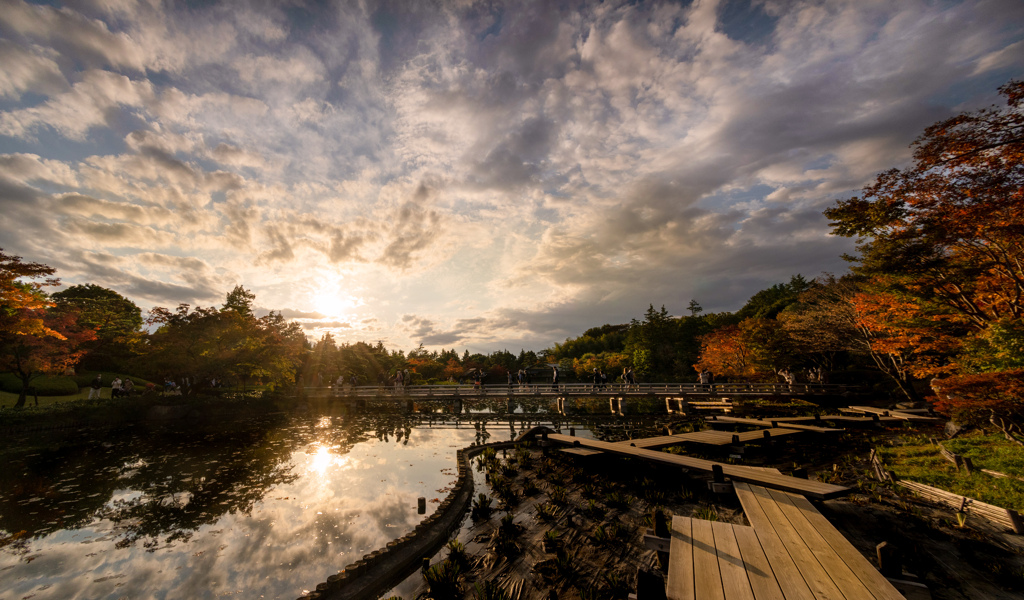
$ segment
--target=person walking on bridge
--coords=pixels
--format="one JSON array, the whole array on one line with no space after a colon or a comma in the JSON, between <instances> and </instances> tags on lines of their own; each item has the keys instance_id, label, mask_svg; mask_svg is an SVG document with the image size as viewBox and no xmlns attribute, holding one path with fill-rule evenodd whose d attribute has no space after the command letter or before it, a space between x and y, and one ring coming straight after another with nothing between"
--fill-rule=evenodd
<instances>
[{"instance_id":1,"label":"person walking on bridge","mask_svg":"<svg viewBox=\"0 0 1024 600\"><path fill-rule=\"evenodd\" d=\"M557 392L558 390L559 376L559 372L557 366L553 366L553 390Z\"/></svg>"}]
</instances>

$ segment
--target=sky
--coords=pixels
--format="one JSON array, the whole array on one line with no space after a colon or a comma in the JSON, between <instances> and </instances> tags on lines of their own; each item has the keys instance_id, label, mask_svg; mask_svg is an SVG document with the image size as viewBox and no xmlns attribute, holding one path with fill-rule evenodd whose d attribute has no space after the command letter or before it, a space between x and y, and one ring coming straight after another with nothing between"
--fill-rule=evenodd
<instances>
[{"instance_id":1,"label":"sky","mask_svg":"<svg viewBox=\"0 0 1024 600\"><path fill-rule=\"evenodd\" d=\"M314 340L328 330L340 341L381 341L395 349L540 350L598 325L639 319L650 304L681 316L692 298L707 311L736 311L754 292L792 277L846 272L853 241L832 236L822 210L869 184L880 171L909 164L912 142L934 121L998 102L997 87L1024 74L1024 1L752 0L673 2L528 2L522 1L160 2L156 0L86 0L63 2L0 1L0 249L54 267L65 285L92 283L116 290L141 306L220 305L236 284L255 292L257 307L296 319Z\"/></svg>"}]
</instances>

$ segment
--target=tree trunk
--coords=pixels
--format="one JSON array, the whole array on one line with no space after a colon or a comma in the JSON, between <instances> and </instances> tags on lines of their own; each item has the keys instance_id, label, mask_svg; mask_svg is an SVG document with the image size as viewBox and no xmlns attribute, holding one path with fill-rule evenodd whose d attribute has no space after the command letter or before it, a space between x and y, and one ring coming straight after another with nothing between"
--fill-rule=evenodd
<instances>
[{"instance_id":1,"label":"tree trunk","mask_svg":"<svg viewBox=\"0 0 1024 600\"><path fill-rule=\"evenodd\" d=\"M1017 424L1002 417L997 417L994 411L990 411L990 422L999 429L1007 440L1020 446L1024 447L1024 440L1019 437L1021 429Z\"/></svg>"},{"instance_id":2,"label":"tree trunk","mask_svg":"<svg viewBox=\"0 0 1024 600\"><path fill-rule=\"evenodd\" d=\"M28 376L19 373L19 377L22 382L21 390L14 408L19 409L25 407L29 385L32 378L30 373Z\"/></svg>"}]
</instances>

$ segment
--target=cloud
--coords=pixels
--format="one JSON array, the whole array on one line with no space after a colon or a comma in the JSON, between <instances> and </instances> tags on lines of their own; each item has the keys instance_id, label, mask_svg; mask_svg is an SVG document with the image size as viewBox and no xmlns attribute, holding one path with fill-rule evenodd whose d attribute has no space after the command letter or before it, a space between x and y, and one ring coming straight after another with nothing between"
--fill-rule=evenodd
<instances>
[{"instance_id":1,"label":"cloud","mask_svg":"<svg viewBox=\"0 0 1024 600\"><path fill-rule=\"evenodd\" d=\"M112 111L120 107L139 108L155 100L153 85L147 80L132 80L125 76L107 71L92 70L83 73L80 80L68 92L57 95L41 105L16 110L0 114L0 133L14 137L25 137L42 127L51 128L66 137L77 140L85 140L85 134L95 127L109 125L113 116Z\"/></svg>"},{"instance_id":2,"label":"cloud","mask_svg":"<svg viewBox=\"0 0 1024 600\"><path fill-rule=\"evenodd\" d=\"M678 313L694 297L708 310L735 310L751 293L800 273L845 270L839 258L852 242L831 237L821 209L869 183L877 172L910 161L909 143L931 122L995 101L994 88L1022 66L1023 3L1008 1L866 3L842 0L828 3L449 3L428 7L407 3L309 5L302 11L231 4L192 6L115 0L56 7L11 0L0 15L0 209L0 245L67 271L173 300L217 298L235 281L246 281L267 306L289 306L298 315L312 315L323 289L342 288L359 302L337 322L339 340L353 341L370 332L391 344L468 345L484 351L507 344L538 348L603 322L626 322L652 303Z\"/></svg>"},{"instance_id":3,"label":"cloud","mask_svg":"<svg viewBox=\"0 0 1024 600\"><path fill-rule=\"evenodd\" d=\"M19 99L24 91L34 92L46 95L53 95L64 91L70 87L54 58L56 53L40 47L21 47L7 40L0 40L0 64L4 65L0 72L0 96Z\"/></svg>"}]
</instances>

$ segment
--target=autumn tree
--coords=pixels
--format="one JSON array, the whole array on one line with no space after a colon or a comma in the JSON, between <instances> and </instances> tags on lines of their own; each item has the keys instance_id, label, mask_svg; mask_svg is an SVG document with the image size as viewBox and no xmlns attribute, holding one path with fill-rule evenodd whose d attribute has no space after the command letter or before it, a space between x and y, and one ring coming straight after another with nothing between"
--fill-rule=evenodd
<instances>
[{"instance_id":1,"label":"autumn tree","mask_svg":"<svg viewBox=\"0 0 1024 600\"><path fill-rule=\"evenodd\" d=\"M693 367L698 371L706 369L715 374L746 380L774 379L781 370L791 366L795 360L792 342L780 323L773 319L748 318L737 325L730 325L717 329L701 338L701 352L699 360Z\"/></svg>"},{"instance_id":2,"label":"autumn tree","mask_svg":"<svg viewBox=\"0 0 1024 600\"><path fill-rule=\"evenodd\" d=\"M910 167L883 172L862 196L842 201L825 212L836 234L858 238L858 257L849 257L857 274L885 279L901 302L938 304L959 317L968 329L961 354L954 363L958 370L942 385L949 389L968 382L976 390L987 359L978 360L987 348L999 354L998 344L1007 341L1003 333L1017 331L1024 314L1024 194L1024 82L1014 81L999 89L1007 105L965 113L930 126L914 144L914 162ZM990 394L1003 394L1009 401L1013 393L1010 378L989 376ZM904 311L893 306L897 321ZM957 397L982 397L977 392ZM1002 368L1012 367L1004 359ZM997 420L1008 415L993 414ZM1009 406L987 402L988 406Z\"/></svg>"},{"instance_id":3,"label":"autumn tree","mask_svg":"<svg viewBox=\"0 0 1024 600\"><path fill-rule=\"evenodd\" d=\"M52 277L55 269L39 263L26 263L18 256L7 255L0 250L0 369L13 371L23 384L15 408L23 408L32 380L44 374L61 373L78 363L83 353L80 346L96 337L93 331L77 324L76 314L52 310L53 303L46 296L43 286L59 285L59 280Z\"/></svg>"},{"instance_id":4,"label":"autumn tree","mask_svg":"<svg viewBox=\"0 0 1024 600\"><path fill-rule=\"evenodd\" d=\"M977 331L1003 318L1021 319L1024 312L1024 199L1024 82L1012 82L999 90L1007 100L1007 108L994 107L953 117L927 128L923 136L914 142L914 164L906 169L883 172L862 196L844 200L825 212L836 234L858 238L859 256L849 258L856 263L853 271L866 275L900 275L900 284L917 296L936 299L965 316Z\"/></svg>"}]
</instances>

